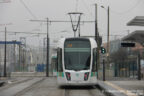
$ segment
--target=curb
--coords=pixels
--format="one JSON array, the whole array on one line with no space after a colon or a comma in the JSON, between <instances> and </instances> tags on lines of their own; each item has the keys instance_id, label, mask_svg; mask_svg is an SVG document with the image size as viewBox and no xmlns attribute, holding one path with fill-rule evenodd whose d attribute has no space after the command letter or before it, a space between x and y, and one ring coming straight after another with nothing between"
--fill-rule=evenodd
<instances>
[{"instance_id":1,"label":"curb","mask_svg":"<svg viewBox=\"0 0 144 96\"><path fill-rule=\"evenodd\" d=\"M106 88L101 86L100 84L97 85L98 89L99 89L107 96L117 96L113 94L109 92L108 92Z\"/></svg>"},{"instance_id":2,"label":"curb","mask_svg":"<svg viewBox=\"0 0 144 96\"><path fill-rule=\"evenodd\" d=\"M105 94L107 95L105 96L128 96L122 93L118 90L108 85L104 82L102 81L98 81L98 86L101 91Z\"/></svg>"}]
</instances>

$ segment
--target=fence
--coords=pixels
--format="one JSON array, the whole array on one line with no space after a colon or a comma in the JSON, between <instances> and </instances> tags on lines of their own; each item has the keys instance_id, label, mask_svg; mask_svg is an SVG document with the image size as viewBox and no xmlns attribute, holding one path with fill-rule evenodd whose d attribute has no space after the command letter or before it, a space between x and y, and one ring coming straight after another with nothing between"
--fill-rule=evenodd
<instances>
[{"instance_id":1,"label":"fence","mask_svg":"<svg viewBox=\"0 0 144 96\"><path fill-rule=\"evenodd\" d=\"M138 74L138 71L137 58L133 58L131 59L120 61L113 62L108 65L107 66L107 62L105 62L105 77L107 80L112 79L116 77L127 78L137 78ZM98 71L98 75L99 79L102 79L103 77L103 65L101 62L100 67Z\"/></svg>"}]
</instances>

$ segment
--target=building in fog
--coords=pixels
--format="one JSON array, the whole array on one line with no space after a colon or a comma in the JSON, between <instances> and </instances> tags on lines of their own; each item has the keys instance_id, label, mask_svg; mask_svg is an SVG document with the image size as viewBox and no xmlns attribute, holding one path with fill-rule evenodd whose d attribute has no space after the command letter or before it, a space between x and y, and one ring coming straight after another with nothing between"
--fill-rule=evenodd
<instances>
[{"instance_id":1,"label":"building in fog","mask_svg":"<svg viewBox=\"0 0 144 96\"><path fill-rule=\"evenodd\" d=\"M6 44L6 61L7 69L7 73L13 72L17 70L19 65L19 48L20 42L14 41L7 41ZM4 41L0 41L0 75L3 76L4 63L5 49L5 42Z\"/></svg>"}]
</instances>

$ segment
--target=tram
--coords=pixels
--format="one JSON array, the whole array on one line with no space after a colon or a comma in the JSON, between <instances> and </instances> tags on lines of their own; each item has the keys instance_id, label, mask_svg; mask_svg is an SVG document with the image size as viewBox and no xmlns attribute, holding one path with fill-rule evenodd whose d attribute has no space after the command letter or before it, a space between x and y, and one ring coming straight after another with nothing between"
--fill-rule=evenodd
<instances>
[{"instance_id":1,"label":"tram","mask_svg":"<svg viewBox=\"0 0 144 96\"><path fill-rule=\"evenodd\" d=\"M58 67L57 74L57 81L58 85L95 85L97 82L97 78L96 61L96 51L97 45L94 39L92 38L61 38L63 39L59 40L57 52Z\"/></svg>"}]
</instances>

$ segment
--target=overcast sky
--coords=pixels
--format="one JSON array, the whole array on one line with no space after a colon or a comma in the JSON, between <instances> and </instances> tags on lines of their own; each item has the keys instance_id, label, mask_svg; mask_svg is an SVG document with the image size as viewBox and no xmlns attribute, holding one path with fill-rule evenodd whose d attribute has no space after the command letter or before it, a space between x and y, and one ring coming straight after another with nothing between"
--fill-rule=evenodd
<instances>
[{"instance_id":1,"label":"overcast sky","mask_svg":"<svg viewBox=\"0 0 144 96\"><path fill-rule=\"evenodd\" d=\"M51 20L70 20L70 18L67 14L67 13L76 11L84 13L82 16L82 20L88 21L90 20L94 20L95 18L94 4L97 3L98 5L98 29L103 38L103 42L106 42L107 28L107 8L109 5L110 9L110 34L115 35L122 35L120 36L111 36L111 40L127 35L129 29L129 32L133 32L135 30L143 30L144 28L140 27L130 27L126 26L127 21L128 22L136 16L144 16L144 0L10 0L10 2L8 3L0 3L0 40L4 40L4 35L2 31L4 31L4 27L6 26L8 31L25 32L46 33L46 24L44 23L36 22L32 22L29 20L44 20L48 17ZM72 37L73 35L72 26L71 28L71 23L51 23L49 27L49 32L50 38L55 39L57 39L61 37ZM39 42L39 45L42 45L43 39L47 35L42 35L38 36L38 35L16 34L7 34L8 40L19 40L19 37L26 37L28 45L29 44L35 43ZM86 23L81 25L81 35L84 36L88 35L93 37L94 33L94 23ZM106 8L101 8L101 6L103 6ZM5 0L0 0L0 1L4 1ZM29 42L32 41L32 43Z\"/></svg>"}]
</instances>

